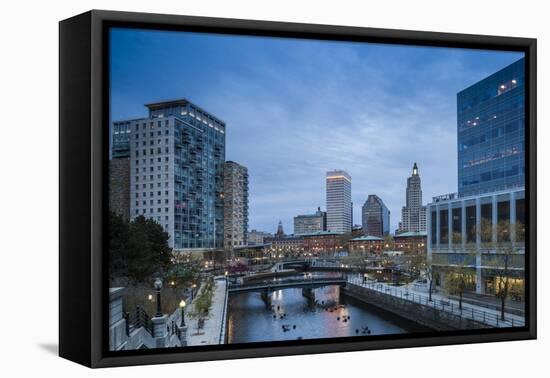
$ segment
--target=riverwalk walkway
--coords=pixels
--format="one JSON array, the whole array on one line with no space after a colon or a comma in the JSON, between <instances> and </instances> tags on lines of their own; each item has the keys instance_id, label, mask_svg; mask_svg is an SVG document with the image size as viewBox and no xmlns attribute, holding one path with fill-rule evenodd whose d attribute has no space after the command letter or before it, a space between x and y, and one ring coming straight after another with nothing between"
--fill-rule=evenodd
<instances>
[{"instance_id":1,"label":"riverwalk walkway","mask_svg":"<svg viewBox=\"0 0 550 378\"><path fill-rule=\"evenodd\" d=\"M186 340L188 346L205 345L210 345L223 344L225 339L225 333L227 310L227 280L224 278L219 278L214 281L216 285L214 291L212 301L212 306L208 316L205 320L203 326L200 330L198 325L199 319L191 319L186 316L187 334ZM193 303L187 308L186 306L186 311L193 311Z\"/></svg>"},{"instance_id":2,"label":"riverwalk walkway","mask_svg":"<svg viewBox=\"0 0 550 378\"><path fill-rule=\"evenodd\" d=\"M452 299L438 293L432 293L432 301L429 301L429 296L426 292L415 289L412 283L404 286L394 286L383 283L372 281L363 282L363 277L359 275L348 276L348 282L352 284L360 286L399 298L435 308L438 310L443 311L482 323L489 326L502 328L509 327L521 327L525 326L525 320L523 316L505 313L505 320L500 320L500 310L496 310L463 302L460 310L458 300Z\"/></svg>"}]
</instances>

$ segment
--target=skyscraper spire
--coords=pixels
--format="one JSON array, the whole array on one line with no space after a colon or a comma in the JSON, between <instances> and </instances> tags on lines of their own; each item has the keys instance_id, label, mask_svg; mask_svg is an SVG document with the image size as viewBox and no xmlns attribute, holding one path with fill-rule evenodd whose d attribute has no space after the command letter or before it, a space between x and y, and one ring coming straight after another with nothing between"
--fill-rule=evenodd
<instances>
[{"instance_id":1,"label":"skyscraper spire","mask_svg":"<svg viewBox=\"0 0 550 378\"><path fill-rule=\"evenodd\" d=\"M285 236L283 228L282 221L280 220L278 224L277 232L276 233L276 237L281 238Z\"/></svg>"},{"instance_id":2,"label":"skyscraper spire","mask_svg":"<svg viewBox=\"0 0 550 378\"><path fill-rule=\"evenodd\" d=\"M412 175L414 176L418 176L418 169L416 161L413 166L413 170Z\"/></svg>"}]
</instances>

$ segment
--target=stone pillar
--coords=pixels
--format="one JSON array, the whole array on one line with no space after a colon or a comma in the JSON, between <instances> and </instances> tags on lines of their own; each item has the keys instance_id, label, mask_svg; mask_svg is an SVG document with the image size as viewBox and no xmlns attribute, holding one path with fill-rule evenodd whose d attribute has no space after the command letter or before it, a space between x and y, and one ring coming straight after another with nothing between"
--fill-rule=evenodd
<instances>
[{"instance_id":1,"label":"stone pillar","mask_svg":"<svg viewBox=\"0 0 550 378\"><path fill-rule=\"evenodd\" d=\"M475 200L476 212L476 221L475 225L476 231L475 229L476 239L476 248L478 251L481 247L481 200L478 196Z\"/></svg>"},{"instance_id":2,"label":"stone pillar","mask_svg":"<svg viewBox=\"0 0 550 378\"><path fill-rule=\"evenodd\" d=\"M431 216L432 212L432 206L427 206L427 212L426 216L427 222L427 231L428 229L427 236L427 252L428 262L432 261L431 260L431 253L432 245L431 241L432 239L432 235L434 231L432 228Z\"/></svg>"},{"instance_id":3,"label":"stone pillar","mask_svg":"<svg viewBox=\"0 0 550 378\"><path fill-rule=\"evenodd\" d=\"M178 333L181 346L187 346L187 342L186 338L187 334L187 329L188 329L187 325L183 326L178 326Z\"/></svg>"},{"instance_id":4,"label":"stone pillar","mask_svg":"<svg viewBox=\"0 0 550 378\"><path fill-rule=\"evenodd\" d=\"M439 205L437 205L435 206L436 210L436 249L439 249L440 247L440 210Z\"/></svg>"},{"instance_id":5,"label":"stone pillar","mask_svg":"<svg viewBox=\"0 0 550 378\"><path fill-rule=\"evenodd\" d=\"M153 326L153 335L152 335L155 340L157 348L161 348L165 347L168 335L167 330L167 323L168 315L163 315L161 316L156 316L151 319Z\"/></svg>"},{"instance_id":6,"label":"stone pillar","mask_svg":"<svg viewBox=\"0 0 550 378\"><path fill-rule=\"evenodd\" d=\"M492 241L493 243L497 242L497 235L498 215L498 209L497 196L493 194L492 199Z\"/></svg>"},{"instance_id":7,"label":"stone pillar","mask_svg":"<svg viewBox=\"0 0 550 378\"><path fill-rule=\"evenodd\" d=\"M448 217L448 247L450 253L452 249L453 228L452 227L452 202L449 202L447 207Z\"/></svg>"},{"instance_id":8,"label":"stone pillar","mask_svg":"<svg viewBox=\"0 0 550 378\"><path fill-rule=\"evenodd\" d=\"M516 230L515 226L516 220L516 192L511 192L510 195L510 239L512 243L515 243L516 239Z\"/></svg>"},{"instance_id":9,"label":"stone pillar","mask_svg":"<svg viewBox=\"0 0 550 378\"><path fill-rule=\"evenodd\" d=\"M124 287L109 288L109 350L123 350L129 338L126 331L127 327L127 321L124 317L123 308L123 296L126 290Z\"/></svg>"},{"instance_id":10,"label":"stone pillar","mask_svg":"<svg viewBox=\"0 0 550 378\"><path fill-rule=\"evenodd\" d=\"M476 256L475 260L476 280L476 294L483 294L482 274L481 267L481 198L477 196L476 201Z\"/></svg>"},{"instance_id":11,"label":"stone pillar","mask_svg":"<svg viewBox=\"0 0 550 378\"><path fill-rule=\"evenodd\" d=\"M466 204L464 200L462 200L461 203L461 240L462 248L464 251L467 241L467 231L468 233L466 226Z\"/></svg>"}]
</instances>

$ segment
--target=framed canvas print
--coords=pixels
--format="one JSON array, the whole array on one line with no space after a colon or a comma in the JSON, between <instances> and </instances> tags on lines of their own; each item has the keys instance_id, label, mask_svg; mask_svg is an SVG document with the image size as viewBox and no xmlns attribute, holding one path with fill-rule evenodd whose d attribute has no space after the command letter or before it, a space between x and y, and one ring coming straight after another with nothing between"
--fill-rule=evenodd
<instances>
[{"instance_id":1,"label":"framed canvas print","mask_svg":"<svg viewBox=\"0 0 550 378\"><path fill-rule=\"evenodd\" d=\"M102 11L92 11L60 22L60 356L91 367L145 364L528 339L536 338L536 40L532 39Z\"/></svg>"}]
</instances>

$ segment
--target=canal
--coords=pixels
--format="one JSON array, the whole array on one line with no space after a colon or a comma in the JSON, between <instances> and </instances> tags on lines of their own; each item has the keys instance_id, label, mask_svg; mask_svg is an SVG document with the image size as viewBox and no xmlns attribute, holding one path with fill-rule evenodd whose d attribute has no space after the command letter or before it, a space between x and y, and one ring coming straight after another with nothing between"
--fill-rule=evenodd
<instances>
[{"instance_id":1,"label":"canal","mask_svg":"<svg viewBox=\"0 0 550 378\"><path fill-rule=\"evenodd\" d=\"M292 288L276 291L271 294L272 304L271 309L267 309L258 292L248 292L232 294L229 298L228 307L227 343L239 343L339 337L379 335L421 331L426 329L414 323L342 294L339 286L328 286L314 289L315 301L310 300L302 295L302 288Z\"/></svg>"}]
</instances>

